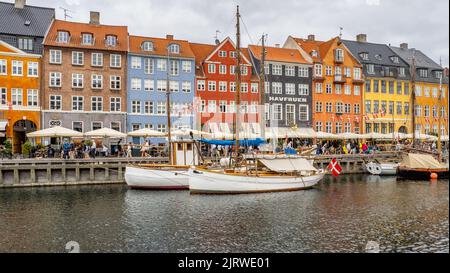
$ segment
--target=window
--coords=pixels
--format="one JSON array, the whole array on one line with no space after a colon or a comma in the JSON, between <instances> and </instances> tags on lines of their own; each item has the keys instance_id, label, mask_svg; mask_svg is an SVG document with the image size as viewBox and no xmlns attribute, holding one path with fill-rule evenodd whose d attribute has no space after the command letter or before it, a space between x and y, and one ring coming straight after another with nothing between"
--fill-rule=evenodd
<instances>
[{"instance_id":1,"label":"window","mask_svg":"<svg viewBox=\"0 0 450 273\"><path fill-rule=\"evenodd\" d=\"M227 82L220 81L219 84L219 92L226 92L227 90Z\"/></svg>"},{"instance_id":2,"label":"window","mask_svg":"<svg viewBox=\"0 0 450 273\"><path fill-rule=\"evenodd\" d=\"M230 56L230 57L235 58L237 58L237 52L233 51L231 51L229 52Z\"/></svg>"},{"instance_id":3,"label":"window","mask_svg":"<svg viewBox=\"0 0 450 273\"><path fill-rule=\"evenodd\" d=\"M410 114L409 107L409 103L408 102L404 102L404 113L405 115L409 115Z\"/></svg>"},{"instance_id":4,"label":"window","mask_svg":"<svg viewBox=\"0 0 450 273\"><path fill-rule=\"evenodd\" d=\"M317 121L315 127L316 132L323 132L323 125L321 121Z\"/></svg>"},{"instance_id":5,"label":"window","mask_svg":"<svg viewBox=\"0 0 450 273\"><path fill-rule=\"evenodd\" d=\"M393 63L399 63L399 58L396 56L392 56L391 59Z\"/></svg>"},{"instance_id":6,"label":"window","mask_svg":"<svg viewBox=\"0 0 450 273\"><path fill-rule=\"evenodd\" d=\"M94 89L102 89L103 87L103 76L101 75L95 75L95 74L91 76L91 88Z\"/></svg>"},{"instance_id":7,"label":"window","mask_svg":"<svg viewBox=\"0 0 450 273\"><path fill-rule=\"evenodd\" d=\"M365 90L367 93L371 92L371 82L369 79L367 82L366 80L365 86Z\"/></svg>"},{"instance_id":8,"label":"window","mask_svg":"<svg viewBox=\"0 0 450 273\"><path fill-rule=\"evenodd\" d=\"M343 113L343 104L342 102L338 102L335 104L336 112L337 113Z\"/></svg>"},{"instance_id":9,"label":"window","mask_svg":"<svg viewBox=\"0 0 450 273\"><path fill-rule=\"evenodd\" d=\"M62 83L61 82L62 74L59 72L50 72L49 76L50 76L49 82L49 86L52 87L61 87Z\"/></svg>"},{"instance_id":10,"label":"window","mask_svg":"<svg viewBox=\"0 0 450 273\"><path fill-rule=\"evenodd\" d=\"M272 107L272 119L275 120L282 120L282 104L273 104Z\"/></svg>"},{"instance_id":11,"label":"window","mask_svg":"<svg viewBox=\"0 0 450 273\"><path fill-rule=\"evenodd\" d=\"M372 113L371 106L371 102L370 100L366 100L365 103L365 113L368 114Z\"/></svg>"},{"instance_id":12,"label":"window","mask_svg":"<svg viewBox=\"0 0 450 273\"><path fill-rule=\"evenodd\" d=\"M295 84L290 83L286 83L285 86L285 91L286 95L295 95Z\"/></svg>"},{"instance_id":13,"label":"window","mask_svg":"<svg viewBox=\"0 0 450 273\"><path fill-rule=\"evenodd\" d=\"M326 66L326 76L332 76L332 66Z\"/></svg>"},{"instance_id":14,"label":"window","mask_svg":"<svg viewBox=\"0 0 450 273\"><path fill-rule=\"evenodd\" d=\"M329 113L333 112L333 103L331 102L326 102L326 112Z\"/></svg>"},{"instance_id":15,"label":"window","mask_svg":"<svg viewBox=\"0 0 450 273\"><path fill-rule=\"evenodd\" d=\"M424 108L424 115L425 117L429 117L430 115L430 109L429 105L426 105Z\"/></svg>"},{"instance_id":16,"label":"window","mask_svg":"<svg viewBox=\"0 0 450 273\"><path fill-rule=\"evenodd\" d=\"M420 117L422 114L422 106L420 105L416 105L414 111L415 111L415 115L418 117Z\"/></svg>"},{"instance_id":17,"label":"window","mask_svg":"<svg viewBox=\"0 0 450 273\"><path fill-rule=\"evenodd\" d=\"M404 67L400 67L399 70L399 76L403 77L406 76L406 69Z\"/></svg>"},{"instance_id":18,"label":"window","mask_svg":"<svg viewBox=\"0 0 450 273\"><path fill-rule=\"evenodd\" d=\"M338 48L336 49L335 50L335 61L339 62L343 62L344 60L344 51L342 49Z\"/></svg>"},{"instance_id":19,"label":"window","mask_svg":"<svg viewBox=\"0 0 450 273\"><path fill-rule=\"evenodd\" d=\"M182 64L182 68L183 72L188 73L190 73L192 70L192 66L191 61L183 61Z\"/></svg>"},{"instance_id":20,"label":"window","mask_svg":"<svg viewBox=\"0 0 450 273\"><path fill-rule=\"evenodd\" d=\"M177 81L170 81L169 85L170 89L170 92L179 92L179 82Z\"/></svg>"},{"instance_id":21,"label":"window","mask_svg":"<svg viewBox=\"0 0 450 273\"><path fill-rule=\"evenodd\" d=\"M344 107L344 112L347 113L351 113L351 104L345 104Z\"/></svg>"},{"instance_id":22,"label":"window","mask_svg":"<svg viewBox=\"0 0 450 273\"><path fill-rule=\"evenodd\" d=\"M258 93L258 87L259 87L257 83L251 83L251 93Z\"/></svg>"},{"instance_id":23,"label":"window","mask_svg":"<svg viewBox=\"0 0 450 273\"><path fill-rule=\"evenodd\" d=\"M112 121L110 124L110 128L112 129L120 132L121 130L121 123L117 121Z\"/></svg>"},{"instance_id":24,"label":"window","mask_svg":"<svg viewBox=\"0 0 450 273\"><path fill-rule=\"evenodd\" d=\"M103 98L98 96L94 96L92 97L91 98L91 110L94 111L103 111Z\"/></svg>"},{"instance_id":25,"label":"window","mask_svg":"<svg viewBox=\"0 0 450 273\"><path fill-rule=\"evenodd\" d=\"M379 101L375 100L374 102L373 100L373 107L374 105L373 113L378 114L380 109L379 106Z\"/></svg>"},{"instance_id":26,"label":"window","mask_svg":"<svg viewBox=\"0 0 450 273\"><path fill-rule=\"evenodd\" d=\"M322 102L316 102L315 107L315 112L318 113L322 112L323 108L322 110Z\"/></svg>"},{"instance_id":27,"label":"window","mask_svg":"<svg viewBox=\"0 0 450 273\"><path fill-rule=\"evenodd\" d=\"M7 75L7 61L4 59L0 59L0 75Z\"/></svg>"},{"instance_id":28,"label":"window","mask_svg":"<svg viewBox=\"0 0 450 273\"><path fill-rule=\"evenodd\" d=\"M433 98L437 98L438 96L438 89L434 87L432 90L432 94Z\"/></svg>"},{"instance_id":29,"label":"window","mask_svg":"<svg viewBox=\"0 0 450 273\"><path fill-rule=\"evenodd\" d=\"M361 93L361 89L360 91L361 87L356 85L354 87L354 94L355 96L359 96Z\"/></svg>"},{"instance_id":30,"label":"window","mask_svg":"<svg viewBox=\"0 0 450 273\"><path fill-rule=\"evenodd\" d=\"M428 70L426 69L418 69L419 75L421 78L428 78Z\"/></svg>"},{"instance_id":31,"label":"window","mask_svg":"<svg viewBox=\"0 0 450 273\"><path fill-rule=\"evenodd\" d=\"M404 85L404 95L409 95L409 83L405 82Z\"/></svg>"},{"instance_id":32,"label":"window","mask_svg":"<svg viewBox=\"0 0 450 273\"><path fill-rule=\"evenodd\" d=\"M34 89L28 89L27 92L27 105L31 107L37 107L38 105L38 90Z\"/></svg>"},{"instance_id":33,"label":"window","mask_svg":"<svg viewBox=\"0 0 450 273\"><path fill-rule=\"evenodd\" d=\"M154 72L154 60L150 58L145 58L144 61L144 73L147 74L153 74Z\"/></svg>"},{"instance_id":34,"label":"window","mask_svg":"<svg viewBox=\"0 0 450 273\"><path fill-rule=\"evenodd\" d=\"M72 65L83 65L84 63L84 53L82 52L73 51L72 54Z\"/></svg>"},{"instance_id":35,"label":"window","mask_svg":"<svg viewBox=\"0 0 450 273\"><path fill-rule=\"evenodd\" d=\"M300 104L299 107L299 120L302 121L308 121L309 118L308 105L306 105Z\"/></svg>"},{"instance_id":36,"label":"window","mask_svg":"<svg viewBox=\"0 0 450 273\"><path fill-rule=\"evenodd\" d=\"M402 94L402 82L398 81L397 84L397 92L396 93L400 95Z\"/></svg>"},{"instance_id":37,"label":"window","mask_svg":"<svg viewBox=\"0 0 450 273\"><path fill-rule=\"evenodd\" d=\"M344 73L345 77L350 78L351 78L351 68L349 67L345 67L344 69Z\"/></svg>"},{"instance_id":38,"label":"window","mask_svg":"<svg viewBox=\"0 0 450 273\"><path fill-rule=\"evenodd\" d=\"M163 59L158 59L157 62L157 69L160 71L166 71L167 69L167 60Z\"/></svg>"},{"instance_id":39,"label":"window","mask_svg":"<svg viewBox=\"0 0 450 273\"><path fill-rule=\"evenodd\" d=\"M114 35L107 35L106 38L106 45L108 46L115 47L117 44L117 37Z\"/></svg>"},{"instance_id":40,"label":"window","mask_svg":"<svg viewBox=\"0 0 450 273\"><path fill-rule=\"evenodd\" d=\"M203 80L198 80L197 83L197 90L200 91L205 91L205 81Z\"/></svg>"},{"instance_id":41,"label":"window","mask_svg":"<svg viewBox=\"0 0 450 273\"><path fill-rule=\"evenodd\" d=\"M89 33L83 33L82 36L82 44L85 45L93 45L93 35Z\"/></svg>"},{"instance_id":42,"label":"window","mask_svg":"<svg viewBox=\"0 0 450 273\"><path fill-rule=\"evenodd\" d=\"M402 115L402 103L401 101L397 101L397 107L396 105L397 109L396 114L398 115Z\"/></svg>"},{"instance_id":43,"label":"window","mask_svg":"<svg viewBox=\"0 0 450 273\"><path fill-rule=\"evenodd\" d=\"M141 58L139 57L131 57L131 68L134 69L141 69Z\"/></svg>"},{"instance_id":44,"label":"window","mask_svg":"<svg viewBox=\"0 0 450 273\"><path fill-rule=\"evenodd\" d=\"M275 75L282 75L282 65L277 64L273 64L272 67L272 74Z\"/></svg>"},{"instance_id":45,"label":"window","mask_svg":"<svg viewBox=\"0 0 450 273\"><path fill-rule=\"evenodd\" d=\"M72 124L72 130L77 131L82 133L83 131L83 122L81 121L73 121Z\"/></svg>"},{"instance_id":46,"label":"window","mask_svg":"<svg viewBox=\"0 0 450 273\"><path fill-rule=\"evenodd\" d=\"M315 92L318 93L322 93L323 91L323 87L322 83L316 83L315 86Z\"/></svg>"},{"instance_id":47,"label":"window","mask_svg":"<svg viewBox=\"0 0 450 273\"><path fill-rule=\"evenodd\" d=\"M366 129L365 130L367 134L372 132L372 124L370 123L366 123Z\"/></svg>"},{"instance_id":48,"label":"window","mask_svg":"<svg viewBox=\"0 0 450 273\"><path fill-rule=\"evenodd\" d=\"M2 87L1 89L0 87L0 105L6 105L7 103L7 89Z\"/></svg>"},{"instance_id":49,"label":"window","mask_svg":"<svg viewBox=\"0 0 450 273\"><path fill-rule=\"evenodd\" d=\"M18 38L18 48L22 50L26 50L30 51L33 50L33 39L29 38Z\"/></svg>"},{"instance_id":50,"label":"window","mask_svg":"<svg viewBox=\"0 0 450 273\"><path fill-rule=\"evenodd\" d=\"M99 67L103 66L103 53L92 53L91 58L91 66Z\"/></svg>"},{"instance_id":51,"label":"window","mask_svg":"<svg viewBox=\"0 0 450 273\"><path fill-rule=\"evenodd\" d=\"M359 54L361 58L361 59L365 60L369 60L369 54L365 52L363 52Z\"/></svg>"},{"instance_id":52,"label":"window","mask_svg":"<svg viewBox=\"0 0 450 273\"><path fill-rule=\"evenodd\" d=\"M208 91L216 91L216 82L214 81L208 81Z\"/></svg>"},{"instance_id":53,"label":"window","mask_svg":"<svg viewBox=\"0 0 450 273\"><path fill-rule=\"evenodd\" d=\"M169 52L173 54L179 54L180 52L180 46L177 44L173 44L169 45Z\"/></svg>"},{"instance_id":54,"label":"window","mask_svg":"<svg viewBox=\"0 0 450 273\"><path fill-rule=\"evenodd\" d=\"M307 84L299 84L298 89L299 87L299 95L301 95L305 96L309 95L309 85Z\"/></svg>"},{"instance_id":55,"label":"window","mask_svg":"<svg viewBox=\"0 0 450 273\"><path fill-rule=\"evenodd\" d=\"M386 93L387 91L387 86L386 81L382 80L381 81L381 91L382 93Z\"/></svg>"},{"instance_id":56,"label":"window","mask_svg":"<svg viewBox=\"0 0 450 273\"><path fill-rule=\"evenodd\" d=\"M235 75L236 67L237 66L231 65L230 66L230 75Z\"/></svg>"},{"instance_id":57,"label":"window","mask_svg":"<svg viewBox=\"0 0 450 273\"><path fill-rule=\"evenodd\" d=\"M429 87L425 87L424 90L424 96L426 97L430 97L430 88Z\"/></svg>"},{"instance_id":58,"label":"window","mask_svg":"<svg viewBox=\"0 0 450 273\"><path fill-rule=\"evenodd\" d=\"M121 78L120 76L116 76L112 75L111 77L110 75L110 89L115 90L120 90L121 88Z\"/></svg>"},{"instance_id":59,"label":"window","mask_svg":"<svg viewBox=\"0 0 450 273\"><path fill-rule=\"evenodd\" d=\"M345 123L344 126L344 132L347 133L351 133L351 123Z\"/></svg>"},{"instance_id":60,"label":"window","mask_svg":"<svg viewBox=\"0 0 450 273\"><path fill-rule=\"evenodd\" d=\"M269 94L270 92L270 82L266 81L264 83L264 93Z\"/></svg>"},{"instance_id":61,"label":"window","mask_svg":"<svg viewBox=\"0 0 450 273\"><path fill-rule=\"evenodd\" d=\"M153 51L153 43L150 41L144 41L142 44L142 49L145 51Z\"/></svg>"},{"instance_id":62,"label":"window","mask_svg":"<svg viewBox=\"0 0 450 273\"><path fill-rule=\"evenodd\" d=\"M93 121L91 124L92 130L96 130L104 128L103 127L103 122L99 121Z\"/></svg>"},{"instance_id":63,"label":"window","mask_svg":"<svg viewBox=\"0 0 450 273\"><path fill-rule=\"evenodd\" d=\"M341 122L337 122L335 123L336 131L335 129L336 134L338 134L342 133L342 124Z\"/></svg>"},{"instance_id":64,"label":"window","mask_svg":"<svg viewBox=\"0 0 450 273\"><path fill-rule=\"evenodd\" d=\"M338 76L342 76L342 68L340 66L336 66L335 69L335 75Z\"/></svg>"},{"instance_id":65,"label":"window","mask_svg":"<svg viewBox=\"0 0 450 273\"><path fill-rule=\"evenodd\" d=\"M360 104L354 104L354 114L360 114Z\"/></svg>"},{"instance_id":66,"label":"window","mask_svg":"<svg viewBox=\"0 0 450 273\"><path fill-rule=\"evenodd\" d=\"M379 91L379 81L377 80L373 80L373 84L374 82L373 87L374 87L373 90L374 93L378 93Z\"/></svg>"},{"instance_id":67,"label":"window","mask_svg":"<svg viewBox=\"0 0 450 273\"><path fill-rule=\"evenodd\" d=\"M231 82L229 83L230 87L230 92L236 92L236 82Z\"/></svg>"},{"instance_id":68,"label":"window","mask_svg":"<svg viewBox=\"0 0 450 273\"><path fill-rule=\"evenodd\" d=\"M295 76L295 67L293 66L286 66L285 68L285 72L286 76Z\"/></svg>"},{"instance_id":69,"label":"window","mask_svg":"<svg viewBox=\"0 0 450 273\"><path fill-rule=\"evenodd\" d=\"M170 75L173 76L178 76L179 74L179 61L177 60L171 60L170 63Z\"/></svg>"},{"instance_id":70,"label":"window","mask_svg":"<svg viewBox=\"0 0 450 273\"><path fill-rule=\"evenodd\" d=\"M287 125L291 126L295 124L295 105L291 104L287 104L286 107L286 125Z\"/></svg>"},{"instance_id":71,"label":"window","mask_svg":"<svg viewBox=\"0 0 450 273\"><path fill-rule=\"evenodd\" d=\"M349 85L344 85L344 94L347 95L351 95L351 86Z\"/></svg>"},{"instance_id":72,"label":"window","mask_svg":"<svg viewBox=\"0 0 450 273\"><path fill-rule=\"evenodd\" d=\"M84 97L82 96L72 96L72 111L83 111L84 109Z\"/></svg>"},{"instance_id":73,"label":"window","mask_svg":"<svg viewBox=\"0 0 450 273\"><path fill-rule=\"evenodd\" d=\"M227 109L226 110L227 106L227 101L223 100L219 101L219 109L220 113L226 113Z\"/></svg>"},{"instance_id":74,"label":"window","mask_svg":"<svg viewBox=\"0 0 450 273\"><path fill-rule=\"evenodd\" d=\"M23 63L24 62L20 61L13 60L12 63L12 75L15 76L23 76Z\"/></svg>"},{"instance_id":75,"label":"window","mask_svg":"<svg viewBox=\"0 0 450 273\"><path fill-rule=\"evenodd\" d=\"M327 83L326 86L326 94L332 94L332 85Z\"/></svg>"},{"instance_id":76,"label":"window","mask_svg":"<svg viewBox=\"0 0 450 273\"><path fill-rule=\"evenodd\" d=\"M57 34L57 42L62 43L68 43L69 39L69 32L65 31L58 31Z\"/></svg>"},{"instance_id":77,"label":"window","mask_svg":"<svg viewBox=\"0 0 450 273\"><path fill-rule=\"evenodd\" d=\"M246 66L242 66L241 69L241 74L245 76L246 75L248 75L248 67Z\"/></svg>"},{"instance_id":78,"label":"window","mask_svg":"<svg viewBox=\"0 0 450 273\"><path fill-rule=\"evenodd\" d=\"M370 74L375 74L375 72L374 65L372 64L368 64L366 65L367 71L367 73Z\"/></svg>"},{"instance_id":79,"label":"window","mask_svg":"<svg viewBox=\"0 0 450 273\"><path fill-rule=\"evenodd\" d=\"M141 90L142 84L142 80L139 78L132 78L131 81L131 90Z\"/></svg>"},{"instance_id":80,"label":"window","mask_svg":"<svg viewBox=\"0 0 450 273\"><path fill-rule=\"evenodd\" d=\"M48 61L52 64L61 64L62 62L62 54L61 50L52 50L52 49L48 52L50 52L50 61Z\"/></svg>"},{"instance_id":81,"label":"window","mask_svg":"<svg viewBox=\"0 0 450 273\"><path fill-rule=\"evenodd\" d=\"M167 81L165 80L158 80L157 83L157 91L162 92L166 92L167 90Z\"/></svg>"},{"instance_id":82,"label":"window","mask_svg":"<svg viewBox=\"0 0 450 273\"><path fill-rule=\"evenodd\" d=\"M336 85L335 86L335 94L342 94L342 85L338 84Z\"/></svg>"},{"instance_id":83,"label":"window","mask_svg":"<svg viewBox=\"0 0 450 273\"><path fill-rule=\"evenodd\" d=\"M131 104L131 112L135 114L140 114L141 112L141 102L139 101L132 101Z\"/></svg>"},{"instance_id":84,"label":"window","mask_svg":"<svg viewBox=\"0 0 450 273\"><path fill-rule=\"evenodd\" d=\"M183 81L182 84L182 92L186 93L190 93L191 91L191 82L187 81Z\"/></svg>"},{"instance_id":85,"label":"window","mask_svg":"<svg viewBox=\"0 0 450 273\"><path fill-rule=\"evenodd\" d=\"M119 97L111 97L110 100L110 111L113 112L120 112L121 110L121 98Z\"/></svg>"},{"instance_id":86,"label":"window","mask_svg":"<svg viewBox=\"0 0 450 273\"><path fill-rule=\"evenodd\" d=\"M389 101L389 114L393 115L394 114L394 110L395 104L394 106L394 101Z\"/></svg>"},{"instance_id":87,"label":"window","mask_svg":"<svg viewBox=\"0 0 450 273\"><path fill-rule=\"evenodd\" d=\"M359 68L354 68L353 73L354 71L354 79L359 80L361 79L361 69Z\"/></svg>"},{"instance_id":88,"label":"window","mask_svg":"<svg viewBox=\"0 0 450 273\"><path fill-rule=\"evenodd\" d=\"M27 65L27 73L28 77L38 77L38 69L39 63L37 62L28 62ZM1 71L0 73L1 75Z\"/></svg>"},{"instance_id":89,"label":"window","mask_svg":"<svg viewBox=\"0 0 450 273\"><path fill-rule=\"evenodd\" d=\"M282 94L282 83L280 82L272 82L272 93L275 94Z\"/></svg>"},{"instance_id":90,"label":"window","mask_svg":"<svg viewBox=\"0 0 450 273\"><path fill-rule=\"evenodd\" d=\"M82 74L77 73L73 73L72 76L72 88L83 88L84 86L84 75Z\"/></svg>"},{"instance_id":91,"label":"window","mask_svg":"<svg viewBox=\"0 0 450 273\"><path fill-rule=\"evenodd\" d=\"M242 83L241 86L241 92L244 93L248 93L248 83Z\"/></svg>"},{"instance_id":92,"label":"window","mask_svg":"<svg viewBox=\"0 0 450 273\"><path fill-rule=\"evenodd\" d=\"M144 104L144 114L153 114L154 112L154 103L151 101L146 101Z\"/></svg>"},{"instance_id":93,"label":"window","mask_svg":"<svg viewBox=\"0 0 450 273\"><path fill-rule=\"evenodd\" d=\"M22 106L23 104L23 90L18 88L12 88L11 91L11 95L12 105L15 106Z\"/></svg>"},{"instance_id":94,"label":"window","mask_svg":"<svg viewBox=\"0 0 450 273\"><path fill-rule=\"evenodd\" d=\"M121 66L121 55L117 54L111 54L110 57L110 67L115 68L120 68Z\"/></svg>"},{"instance_id":95,"label":"window","mask_svg":"<svg viewBox=\"0 0 450 273\"><path fill-rule=\"evenodd\" d=\"M323 74L322 69L322 65L320 64L315 64L314 69L315 76L321 77Z\"/></svg>"},{"instance_id":96,"label":"window","mask_svg":"<svg viewBox=\"0 0 450 273\"><path fill-rule=\"evenodd\" d=\"M309 77L309 68L307 67L299 67L299 77Z\"/></svg>"},{"instance_id":97,"label":"window","mask_svg":"<svg viewBox=\"0 0 450 273\"><path fill-rule=\"evenodd\" d=\"M146 79L144 81L144 90L147 91L154 91L154 80L150 80Z\"/></svg>"},{"instance_id":98,"label":"window","mask_svg":"<svg viewBox=\"0 0 450 273\"><path fill-rule=\"evenodd\" d=\"M387 124L386 123L382 123L381 126L381 132L382 134L386 134L387 132Z\"/></svg>"},{"instance_id":99,"label":"window","mask_svg":"<svg viewBox=\"0 0 450 273\"><path fill-rule=\"evenodd\" d=\"M422 96L422 87L420 86L416 86L415 94L417 97Z\"/></svg>"},{"instance_id":100,"label":"window","mask_svg":"<svg viewBox=\"0 0 450 273\"><path fill-rule=\"evenodd\" d=\"M52 110L62 110L62 96L60 95L50 95L49 100L49 109Z\"/></svg>"},{"instance_id":101,"label":"window","mask_svg":"<svg viewBox=\"0 0 450 273\"><path fill-rule=\"evenodd\" d=\"M394 94L394 81L389 81L389 94Z\"/></svg>"},{"instance_id":102,"label":"window","mask_svg":"<svg viewBox=\"0 0 450 273\"><path fill-rule=\"evenodd\" d=\"M222 74L223 75L227 73L227 66L225 65L219 65L219 74Z\"/></svg>"},{"instance_id":103,"label":"window","mask_svg":"<svg viewBox=\"0 0 450 273\"><path fill-rule=\"evenodd\" d=\"M328 133L332 133L332 123L330 122L326 122L326 132Z\"/></svg>"},{"instance_id":104,"label":"window","mask_svg":"<svg viewBox=\"0 0 450 273\"><path fill-rule=\"evenodd\" d=\"M224 58L222 57L227 57L227 52L222 50L221 51L220 50L218 54L220 58L221 57Z\"/></svg>"},{"instance_id":105,"label":"window","mask_svg":"<svg viewBox=\"0 0 450 273\"><path fill-rule=\"evenodd\" d=\"M208 73L213 74L217 73L216 72L216 65L214 64L208 64Z\"/></svg>"},{"instance_id":106,"label":"window","mask_svg":"<svg viewBox=\"0 0 450 273\"><path fill-rule=\"evenodd\" d=\"M216 111L216 101L214 100L209 100L208 103L208 112L211 113L215 113Z\"/></svg>"}]
</instances>

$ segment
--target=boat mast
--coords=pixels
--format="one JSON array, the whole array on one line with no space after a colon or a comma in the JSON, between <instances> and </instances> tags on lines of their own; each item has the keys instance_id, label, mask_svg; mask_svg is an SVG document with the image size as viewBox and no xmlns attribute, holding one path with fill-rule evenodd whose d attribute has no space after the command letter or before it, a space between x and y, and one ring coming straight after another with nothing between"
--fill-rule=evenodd
<instances>
[{"instance_id":1,"label":"boat mast","mask_svg":"<svg viewBox=\"0 0 450 273\"><path fill-rule=\"evenodd\" d=\"M172 152L171 129L171 115L170 98L170 94L169 69L171 68L170 61L170 44L168 44L167 49L167 62L166 71L167 69L166 78L166 102L167 116L168 136L168 154L169 164L172 165Z\"/></svg>"},{"instance_id":2,"label":"boat mast","mask_svg":"<svg viewBox=\"0 0 450 273\"><path fill-rule=\"evenodd\" d=\"M241 58L240 35L240 22L239 5L237 5L237 11L236 15L237 19L236 28L237 29L236 36L236 56L237 60L236 73L236 115L234 120L235 122L234 126L235 140L235 147L236 159L238 158L239 154L239 130L238 126L240 123L240 109L241 99L240 95L241 91Z\"/></svg>"},{"instance_id":3,"label":"boat mast","mask_svg":"<svg viewBox=\"0 0 450 273\"><path fill-rule=\"evenodd\" d=\"M261 133L261 138L265 140L265 130L266 126L265 107L265 58L266 54L265 49L265 36L263 33L262 38L262 49L261 53L260 74L260 99L261 105L260 109L261 109L259 117Z\"/></svg>"},{"instance_id":4,"label":"boat mast","mask_svg":"<svg viewBox=\"0 0 450 273\"><path fill-rule=\"evenodd\" d=\"M413 149L415 146L415 133L416 129L415 118L415 101L416 93L415 95L416 90L415 85L416 69L415 64L415 51L413 51L411 69L411 78L412 82L411 89L412 87L411 98L412 102L411 106L412 110L412 131Z\"/></svg>"},{"instance_id":5,"label":"boat mast","mask_svg":"<svg viewBox=\"0 0 450 273\"><path fill-rule=\"evenodd\" d=\"M438 159L441 163L442 158L442 154L441 135L441 115L440 117L441 109L442 89L443 80L443 76L444 72L442 71L440 78L439 92L437 105L437 109L438 127L438 141L437 145L438 151ZM440 65L442 65L442 59L440 59Z\"/></svg>"}]
</instances>

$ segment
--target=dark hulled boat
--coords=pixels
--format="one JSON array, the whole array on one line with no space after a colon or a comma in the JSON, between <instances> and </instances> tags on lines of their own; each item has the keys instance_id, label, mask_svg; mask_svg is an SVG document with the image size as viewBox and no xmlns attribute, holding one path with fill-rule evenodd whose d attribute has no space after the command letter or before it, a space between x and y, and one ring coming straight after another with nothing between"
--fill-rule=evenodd
<instances>
[{"instance_id":1,"label":"dark hulled boat","mask_svg":"<svg viewBox=\"0 0 450 273\"><path fill-rule=\"evenodd\" d=\"M406 179L415 180L430 180L432 173L436 174L438 179L449 179L449 168L435 159L435 158L430 155L408 153L410 154L405 155L402 162L399 164L398 171L398 176Z\"/></svg>"}]
</instances>

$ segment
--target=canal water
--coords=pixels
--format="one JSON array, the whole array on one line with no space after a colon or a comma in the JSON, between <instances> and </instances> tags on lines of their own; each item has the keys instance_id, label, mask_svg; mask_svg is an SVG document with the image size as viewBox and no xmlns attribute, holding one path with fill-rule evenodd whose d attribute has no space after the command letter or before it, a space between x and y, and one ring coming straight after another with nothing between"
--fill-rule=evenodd
<instances>
[{"instance_id":1,"label":"canal water","mask_svg":"<svg viewBox=\"0 0 450 273\"><path fill-rule=\"evenodd\" d=\"M375 241L382 252L449 252L449 181L432 182L428 181L417 182L368 176L349 175L336 178L328 177L315 188L307 191L261 194L216 196L190 195L188 191L158 192L129 190L125 185L82 186L39 188L0 189L0 252L65 252L66 242L73 241L78 244L81 252L364 252L368 241Z\"/></svg>"}]
</instances>

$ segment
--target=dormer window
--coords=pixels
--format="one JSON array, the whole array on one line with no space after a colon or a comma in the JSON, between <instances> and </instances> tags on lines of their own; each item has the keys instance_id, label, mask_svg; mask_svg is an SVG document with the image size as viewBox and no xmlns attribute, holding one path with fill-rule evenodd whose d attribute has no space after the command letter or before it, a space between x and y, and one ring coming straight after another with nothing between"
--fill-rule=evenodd
<instances>
[{"instance_id":1,"label":"dormer window","mask_svg":"<svg viewBox=\"0 0 450 273\"><path fill-rule=\"evenodd\" d=\"M393 63L399 63L399 57L395 56L391 56L391 59Z\"/></svg>"},{"instance_id":2,"label":"dormer window","mask_svg":"<svg viewBox=\"0 0 450 273\"><path fill-rule=\"evenodd\" d=\"M335 49L335 61L338 62L343 62L344 60L344 51L342 49L338 48L339 49Z\"/></svg>"},{"instance_id":3,"label":"dormer window","mask_svg":"<svg viewBox=\"0 0 450 273\"><path fill-rule=\"evenodd\" d=\"M426 69L418 69L419 75L421 78L428 78L428 70Z\"/></svg>"},{"instance_id":4,"label":"dormer window","mask_svg":"<svg viewBox=\"0 0 450 273\"><path fill-rule=\"evenodd\" d=\"M376 59L381 61L382 60L382 56L380 54L376 54L375 57Z\"/></svg>"},{"instance_id":5,"label":"dormer window","mask_svg":"<svg viewBox=\"0 0 450 273\"><path fill-rule=\"evenodd\" d=\"M109 46L115 47L117 44L117 37L114 35L107 35L106 38L106 45Z\"/></svg>"},{"instance_id":6,"label":"dormer window","mask_svg":"<svg viewBox=\"0 0 450 273\"><path fill-rule=\"evenodd\" d=\"M89 33L83 33L82 36L82 44L85 45L93 45L93 34Z\"/></svg>"},{"instance_id":7,"label":"dormer window","mask_svg":"<svg viewBox=\"0 0 450 273\"><path fill-rule=\"evenodd\" d=\"M153 51L153 43L150 41L144 41L142 44L142 49L145 51Z\"/></svg>"},{"instance_id":8,"label":"dormer window","mask_svg":"<svg viewBox=\"0 0 450 273\"><path fill-rule=\"evenodd\" d=\"M366 61L369 60L369 54L365 52L363 52L359 54L361 58L362 59Z\"/></svg>"},{"instance_id":9,"label":"dormer window","mask_svg":"<svg viewBox=\"0 0 450 273\"><path fill-rule=\"evenodd\" d=\"M318 52L315 50L314 49L311 53L311 56L316 57L318 57Z\"/></svg>"},{"instance_id":10,"label":"dormer window","mask_svg":"<svg viewBox=\"0 0 450 273\"><path fill-rule=\"evenodd\" d=\"M441 79L443 75L443 72L441 71L435 71L435 78L437 79Z\"/></svg>"},{"instance_id":11,"label":"dormer window","mask_svg":"<svg viewBox=\"0 0 450 273\"><path fill-rule=\"evenodd\" d=\"M68 43L69 41L69 32L65 31L58 31L57 34L57 42L62 43Z\"/></svg>"},{"instance_id":12,"label":"dormer window","mask_svg":"<svg viewBox=\"0 0 450 273\"><path fill-rule=\"evenodd\" d=\"M180 52L180 46L177 44L173 44L169 45L169 52L173 54L179 54Z\"/></svg>"}]
</instances>

